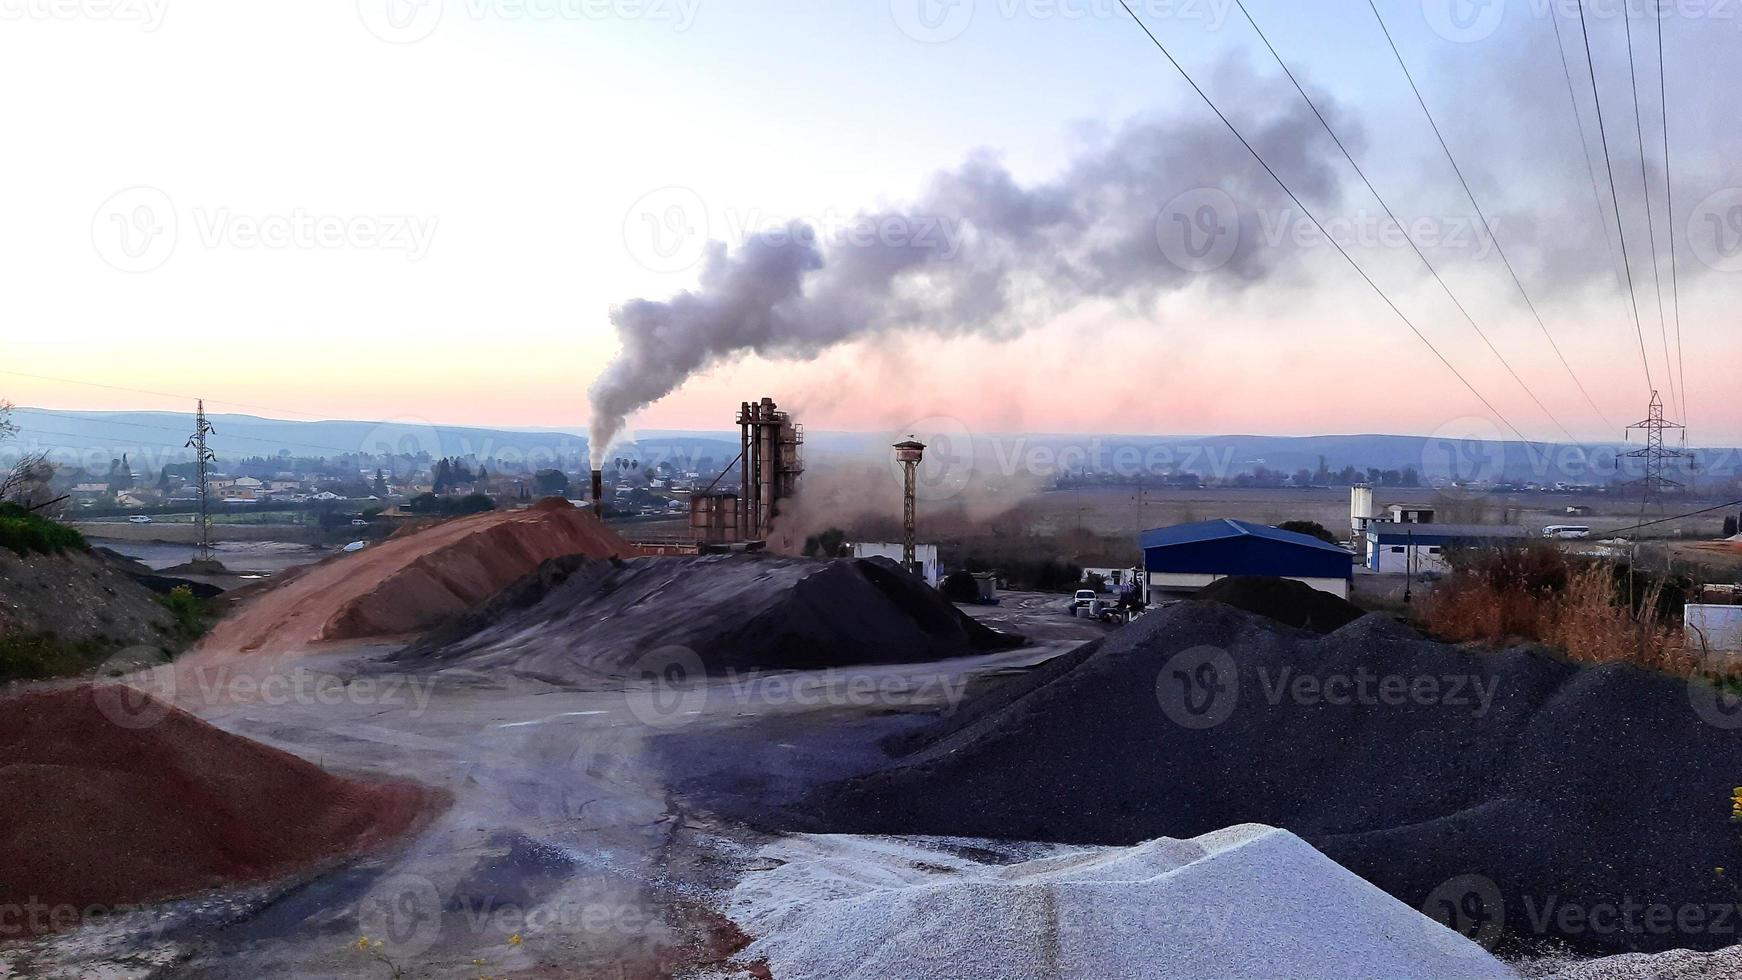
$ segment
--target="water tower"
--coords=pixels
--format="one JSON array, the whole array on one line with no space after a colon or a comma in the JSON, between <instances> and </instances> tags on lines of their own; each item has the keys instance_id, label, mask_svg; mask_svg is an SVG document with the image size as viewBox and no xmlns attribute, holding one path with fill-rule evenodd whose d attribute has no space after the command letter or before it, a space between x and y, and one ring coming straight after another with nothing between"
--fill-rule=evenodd
<instances>
[{"instance_id":1,"label":"water tower","mask_svg":"<svg viewBox=\"0 0 1742 980\"><path fill-rule=\"evenodd\" d=\"M904 519L903 564L910 572L918 572L916 558L916 483L917 469L922 460L926 446L910 437L908 441L895 444L896 458L904 472Z\"/></svg>"}]
</instances>

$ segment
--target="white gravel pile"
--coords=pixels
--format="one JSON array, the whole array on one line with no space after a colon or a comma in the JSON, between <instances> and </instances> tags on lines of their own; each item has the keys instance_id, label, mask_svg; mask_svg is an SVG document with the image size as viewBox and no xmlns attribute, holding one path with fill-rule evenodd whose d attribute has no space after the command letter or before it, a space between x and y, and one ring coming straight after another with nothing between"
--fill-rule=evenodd
<instances>
[{"instance_id":1,"label":"white gravel pile","mask_svg":"<svg viewBox=\"0 0 1742 980\"><path fill-rule=\"evenodd\" d=\"M1095 848L930 839L810 835L782 839L758 853L771 870L751 872L732 894L730 916L756 941L739 956L742 963L766 962L776 977L882 980L886 978L1181 978L1264 978L1510 980L1515 974L1479 947L1383 893L1285 830L1245 824L1190 840L1161 839L1131 848Z\"/></svg>"},{"instance_id":2,"label":"white gravel pile","mask_svg":"<svg viewBox=\"0 0 1742 980\"><path fill-rule=\"evenodd\" d=\"M1708 953L1680 950L1659 954L1626 954L1559 966L1549 970L1529 969L1525 975L1538 980L1734 980L1742 975L1742 946L1733 946L1724 950Z\"/></svg>"}]
</instances>

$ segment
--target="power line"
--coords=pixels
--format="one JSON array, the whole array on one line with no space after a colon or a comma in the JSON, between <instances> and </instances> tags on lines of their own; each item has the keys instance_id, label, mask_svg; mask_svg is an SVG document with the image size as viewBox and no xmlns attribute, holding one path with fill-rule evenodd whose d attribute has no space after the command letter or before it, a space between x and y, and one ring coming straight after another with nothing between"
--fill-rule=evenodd
<instances>
[{"instance_id":1,"label":"power line","mask_svg":"<svg viewBox=\"0 0 1742 980\"><path fill-rule=\"evenodd\" d=\"M1614 176L1612 158L1606 136L1606 126L1601 109L1600 92L1595 75L1594 64L1583 0L1578 1L1580 21L1597 118L1622 252L1622 264L1626 271L1627 293L1631 303L1641 355L1649 389L1655 392L1656 387L1652 377L1643 331L1625 238L1624 224L1619 207L1618 192Z\"/></svg>"},{"instance_id":2,"label":"power line","mask_svg":"<svg viewBox=\"0 0 1742 980\"><path fill-rule=\"evenodd\" d=\"M1236 0L1238 7L1331 138L1390 219L1399 229L1415 253L1455 306L1519 385L1571 443L1579 442L1521 377L1461 302L1354 158L1318 107L1245 7L1242 0Z\"/></svg>"},{"instance_id":3,"label":"power line","mask_svg":"<svg viewBox=\"0 0 1742 980\"><path fill-rule=\"evenodd\" d=\"M1636 126L1636 136L1641 162L1642 193L1644 197L1658 311L1672 404L1677 400L1677 383L1670 352L1667 323L1665 318L1661 285L1661 268L1655 236L1655 224L1648 172L1649 168L1643 142L1643 127L1637 79L1637 70L1631 31L1630 3L1622 3L1622 12L1626 38L1631 89Z\"/></svg>"},{"instance_id":4,"label":"power line","mask_svg":"<svg viewBox=\"0 0 1742 980\"><path fill-rule=\"evenodd\" d=\"M1561 60L1569 98L1579 136L1581 151L1586 164L1590 185L1593 192L1593 202L1599 212L1599 223L1602 228L1619 294L1624 287L1616 253L1614 237L1609 228L1608 215L1602 208L1600 192L1591 154L1588 137L1576 93L1558 14L1552 4L1549 9L1549 18L1555 32L1557 48Z\"/></svg>"},{"instance_id":5,"label":"power line","mask_svg":"<svg viewBox=\"0 0 1742 980\"><path fill-rule=\"evenodd\" d=\"M1521 377L1457 297L1356 160L1264 32L1257 24L1242 0L1235 0L1242 13L1346 159L1431 274L1454 305L1529 397L1572 443L1578 441Z\"/></svg>"},{"instance_id":6,"label":"power line","mask_svg":"<svg viewBox=\"0 0 1742 980\"><path fill-rule=\"evenodd\" d=\"M1666 199L1672 278L1672 291L1678 367L1681 377L1682 418L1684 423L1690 421L1687 404L1688 397L1679 298L1679 282L1673 200L1673 185L1668 127L1667 102L1667 89L1663 43L1663 13L1659 2L1657 9L1657 48L1659 61L1660 105L1663 128L1663 149L1665 172Z\"/></svg>"},{"instance_id":7,"label":"power line","mask_svg":"<svg viewBox=\"0 0 1742 980\"><path fill-rule=\"evenodd\" d=\"M1550 331L1501 244L1426 102L1400 50L1373 0L1369 0L1371 8L1391 49L1451 166L1493 245L1533 316L1567 373L1607 430L1614 428L1579 377Z\"/></svg>"},{"instance_id":8,"label":"power line","mask_svg":"<svg viewBox=\"0 0 1742 980\"><path fill-rule=\"evenodd\" d=\"M1119 0L1122 7L1132 20L1266 172L1313 223L1319 232L1355 270L1406 325L1483 405L1527 445L1533 443L1476 388L1403 312L1328 231L1320 221L1252 145L1131 8L1126 0Z\"/></svg>"},{"instance_id":9,"label":"power line","mask_svg":"<svg viewBox=\"0 0 1742 980\"><path fill-rule=\"evenodd\" d=\"M1673 522L1742 506L1742 500L1736 500L1695 511L1617 529L1608 533L1614 535Z\"/></svg>"}]
</instances>

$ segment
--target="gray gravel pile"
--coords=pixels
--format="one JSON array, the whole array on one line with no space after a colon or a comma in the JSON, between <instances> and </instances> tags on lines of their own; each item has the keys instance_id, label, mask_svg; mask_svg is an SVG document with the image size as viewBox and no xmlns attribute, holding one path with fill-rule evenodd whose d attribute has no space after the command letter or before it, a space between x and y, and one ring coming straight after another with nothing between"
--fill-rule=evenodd
<instances>
[{"instance_id":1,"label":"gray gravel pile","mask_svg":"<svg viewBox=\"0 0 1742 980\"><path fill-rule=\"evenodd\" d=\"M1534 649L1476 652L1428 641L1398 623L1372 615L1325 637L1205 601L1156 611L1097 643L968 702L950 718L888 744L899 755L887 769L846 781L811 797L809 812L770 828L865 834L936 835L1110 845L1197 835L1245 822L1286 828L1410 906L1427 909L1507 952L1557 940L1581 955L1726 946L1737 942L1742 915L1704 915L1691 928L1675 924L1681 909L1736 909L1735 887L1713 869L1742 867L1742 836L1729 818L1731 789L1742 781L1742 707L1708 686L1618 665L1584 669Z\"/></svg>"},{"instance_id":2,"label":"gray gravel pile","mask_svg":"<svg viewBox=\"0 0 1742 980\"><path fill-rule=\"evenodd\" d=\"M1735 980L1742 975L1742 946L1734 946L1728 949L1707 953L1679 950L1658 954L1625 954L1573 964L1559 965L1545 972L1527 968L1521 972L1525 980Z\"/></svg>"},{"instance_id":3,"label":"gray gravel pile","mask_svg":"<svg viewBox=\"0 0 1742 980\"><path fill-rule=\"evenodd\" d=\"M653 656L672 664L693 663L710 674L749 670L823 669L855 665L929 662L1019 646L1025 641L977 624L917 578L883 559L819 561L757 555L721 555L692 558L640 558L616 563L567 558L551 564L394 658L402 666L514 673L560 682L622 675Z\"/></svg>"}]
</instances>

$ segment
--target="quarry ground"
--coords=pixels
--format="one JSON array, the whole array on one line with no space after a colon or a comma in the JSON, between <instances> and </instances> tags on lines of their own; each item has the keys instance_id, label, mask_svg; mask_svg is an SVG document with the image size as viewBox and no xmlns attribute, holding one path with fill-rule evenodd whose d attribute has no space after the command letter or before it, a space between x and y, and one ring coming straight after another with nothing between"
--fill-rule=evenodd
<instances>
[{"instance_id":1,"label":"quarry ground","mask_svg":"<svg viewBox=\"0 0 1742 980\"><path fill-rule=\"evenodd\" d=\"M955 709L970 682L1036 664L1101 634L1101 627L1067 617L1060 597L1012 594L999 606L968 610L1000 628L1025 632L1037 641L1023 649L941 663L725 677L679 695L630 689L574 690L526 680L394 674L369 665L395 648L360 645L304 657L185 661L173 675L158 675L156 692L225 729L295 753L335 772L415 779L451 793L453 803L423 830L393 850L268 887L217 893L117 918L109 926L0 953L0 976L350 977L483 975L648 977L720 966L742 939L713 908L764 839L751 828L686 806L684 786L736 789L761 806L793 799L818 784L879 766L878 739ZM354 948L361 935L385 941L392 965Z\"/></svg>"}]
</instances>

